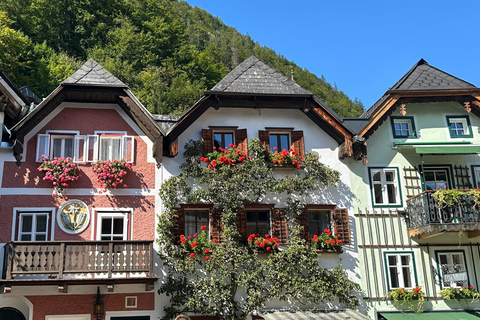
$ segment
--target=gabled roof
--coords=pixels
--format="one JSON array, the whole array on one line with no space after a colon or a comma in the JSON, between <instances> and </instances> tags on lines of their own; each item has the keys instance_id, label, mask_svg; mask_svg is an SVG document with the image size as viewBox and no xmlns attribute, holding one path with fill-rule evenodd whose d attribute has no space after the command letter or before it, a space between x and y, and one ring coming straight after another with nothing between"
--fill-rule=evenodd
<instances>
[{"instance_id":1,"label":"gabled roof","mask_svg":"<svg viewBox=\"0 0 480 320\"><path fill-rule=\"evenodd\" d=\"M80 67L77 71L61 83L63 85L83 85L94 86L127 88L127 86L121 81L105 69L93 59L89 59L85 64Z\"/></svg>"},{"instance_id":2,"label":"gabled roof","mask_svg":"<svg viewBox=\"0 0 480 320\"><path fill-rule=\"evenodd\" d=\"M449 74L428 64L424 59L421 59L398 81L370 108L363 113L360 118L370 119L358 133L366 138L384 121L386 116L395 110L400 104L412 102L453 101L463 101L468 97L478 108L479 104L477 98L480 93L480 89L470 83ZM480 110L473 110L477 114Z\"/></svg>"},{"instance_id":3,"label":"gabled roof","mask_svg":"<svg viewBox=\"0 0 480 320\"><path fill-rule=\"evenodd\" d=\"M236 67L211 89L209 93L219 92L226 93L271 94L279 95L283 94L288 95L312 95L312 93L298 85L295 81L289 79L280 72L272 68L261 61L256 56L251 56Z\"/></svg>"},{"instance_id":4,"label":"gabled roof","mask_svg":"<svg viewBox=\"0 0 480 320\"><path fill-rule=\"evenodd\" d=\"M12 133L16 139L14 149L14 154L18 164L22 157L24 138L28 133L63 102L69 101L80 102L110 103L119 105L122 109L139 127L153 143L153 155L159 164L161 162L163 146L163 131L156 123L149 111L141 104L126 85L106 70L94 60L90 59L79 69L71 76L64 81L46 98L16 125L12 129Z\"/></svg>"},{"instance_id":5,"label":"gabled roof","mask_svg":"<svg viewBox=\"0 0 480 320\"><path fill-rule=\"evenodd\" d=\"M353 133L347 126L343 125L341 117L337 114L322 101L316 97L310 92L286 77L278 71L267 65L254 56L251 56L234 69L210 90L205 93L196 104L189 109L179 118L174 126L169 128L164 149L165 154L175 155L170 153L170 146L176 143L177 138L209 108L255 108L294 109L302 110L305 114L328 134L340 144L352 137Z\"/></svg>"}]
</instances>

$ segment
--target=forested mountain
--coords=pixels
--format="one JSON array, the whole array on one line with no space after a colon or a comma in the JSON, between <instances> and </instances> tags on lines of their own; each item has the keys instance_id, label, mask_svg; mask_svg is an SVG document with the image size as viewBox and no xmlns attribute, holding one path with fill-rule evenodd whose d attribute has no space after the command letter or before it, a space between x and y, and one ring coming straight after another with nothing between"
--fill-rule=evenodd
<instances>
[{"instance_id":1,"label":"forested mountain","mask_svg":"<svg viewBox=\"0 0 480 320\"><path fill-rule=\"evenodd\" d=\"M185 1L167 0L0 0L0 66L18 85L27 85L40 96L44 97L89 58L93 58L129 86L142 103L153 113L166 114L180 114L198 100L203 92L211 88L234 67L252 54L289 77L292 72L297 83L315 94L341 115L345 117L356 117L363 111L363 104L357 100L351 101L346 94L329 84L324 78L320 78L256 42L247 35L242 35L234 28L227 26L218 18L197 7L193 8Z\"/></svg>"}]
</instances>

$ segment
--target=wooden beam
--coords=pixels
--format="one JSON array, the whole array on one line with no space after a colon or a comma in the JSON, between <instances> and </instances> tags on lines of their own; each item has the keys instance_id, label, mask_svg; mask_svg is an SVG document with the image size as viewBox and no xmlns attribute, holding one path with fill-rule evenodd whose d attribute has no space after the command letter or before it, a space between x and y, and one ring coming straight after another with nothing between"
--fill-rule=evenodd
<instances>
[{"instance_id":1,"label":"wooden beam","mask_svg":"<svg viewBox=\"0 0 480 320\"><path fill-rule=\"evenodd\" d=\"M430 238L441 234L444 232L437 230L434 231L423 233L418 234L418 239L425 239Z\"/></svg>"},{"instance_id":2,"label":"wooden beam","mask_svg":"<svg viewBox=\"0 0 480 320\"><path fill-rule=\"evenodd\" d=\"M367 126L358 134L363 137L378 121L380 121L384 114L388 112L393 105L399 100L390 98L386 104L382 107L381 107L379 111L374 114L371 120Z\"/></svg>"},{"instance_id":3,"label":"wooden beam","mask_svg":"<svg viewBox=\"0 0 480 320\"><path fill-rule=\"evenodd\" d=\"M480 236L480 230L476 230L472 231L468 231L468 238L472 238Z\"/></svg>"}]
</instances>

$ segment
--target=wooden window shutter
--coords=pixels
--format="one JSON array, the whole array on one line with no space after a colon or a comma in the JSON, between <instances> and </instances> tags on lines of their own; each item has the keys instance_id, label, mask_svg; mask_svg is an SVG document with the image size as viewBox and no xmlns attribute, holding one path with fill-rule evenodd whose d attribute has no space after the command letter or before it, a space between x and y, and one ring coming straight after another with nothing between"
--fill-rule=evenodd
<instances>
[{"instance_id":1,"label":"wooden window shutter","mask_svg":"<svg viewBox=\"0 0 480 320\"><path fill-rule=\"evenodd\" d=\"M237 148L239 148L245 152L246 153L248 153L248 149L247 151L248 146L247 133L247 129L240 129L235 131L235 143L237 146Z\"/></svg>"},{"instance_id":2,"label":"wooden window shutter","mask_svg":"<svg viewBox=\"0 0 480 320\"><path fill-rule=\"evenodd\" d=\"M207 155L209 153L213 151L213 141L212 130L206 129L202 129L203 150L203 155Z\"/></svg>"},{"instance_id":3,"label":"wooden window shutter","mask_svg":"<svg viewBox=\"0 0 480 320\"><path fill-rule=\"evenodd\" d=\"M333 218L335 235L336 235L340 234L340 238L343 242L345 244L350 244L351 242L349 219L348 210L346 209L335 209Z\"/></svg>"},{"instance_id":4,"label":"wooden window shutter","mask_svg":"<svg viewBox=\"0 0 480 320\"><path fill-rule=\"evenodd\" d=\"M270 141L269 137L269 133L270 132L266 131L259 130L259 136L260 144L265 146L268 152L270 151L270 146L269 141Z\"/></svg>"},{"instance_id":5,"label":"wooden window shutter","mask_svg":"<svg viewBox=\"0 0 480 320\"><path fill-rule=\"evenodd\" d=\"M182 208L178 208L180 209L177 209L177 215L176 224L175 222L173 233L176 239L179 239L180 235L184 234L185 230L185 222L184 211Z\"/></svg>"},{"instance_id":6,"label":"wooden window shutter","mask_svg":"<svg viewBox=\"0 0 480 320\"><path fill-rule=\"evenodd\" d=\"M310 237L309 234L308 215L308 210L305 208L300 215L299 214L298 221L299 225L303 226L303 230L301 234L301 237L306 240L308 241Z\"/></svg>"},{"instance_id":7,"label":"wooden window shutter","mask_svg":"<svg viewBox=\"0 0 480 320\"><path fill-rule=\"evenodd\" d=\"M304 140L303 131L292 131L291 135L292 141L292 147L298 154L300 156L304 157L305 155L305 151Z\"/></svg>"},{"instance_id":8,"label":"wooden window shutter","mask_svg":"<svg viewBox=\"0 0 480 320\"><path fill-rule=\"evenodd\" d=\"M248 238L246 226L247 222L246 215L246 211L244 210L242 210L237 213L237 228L241 236L242 240L246 240Z\"/></svg>"},{"instance_id":9,"label":"wooden window shutter","mask_svg":"<svg viewBox=\"0 0 480 320\"><path fill-rule=\"evenodd\" d=\"M213 239L221 240L220 236L221 224L221 219L220 214L217 210L213 209L210 212L210 233L213 241Z\"/></svg>"},{"instance_id":10,"label":"wooden window shutter","mask_svg":"<svg viewBox=\"0 0 480 320\"><path fill-rule=\"evenodd\" d=\"M288 240L288 235L287 222L285 210L281 209L274 208L273 210L272 217L272 237L276 237L279 243L282 244L287 244Z\"/></svg>"}]
</instances>

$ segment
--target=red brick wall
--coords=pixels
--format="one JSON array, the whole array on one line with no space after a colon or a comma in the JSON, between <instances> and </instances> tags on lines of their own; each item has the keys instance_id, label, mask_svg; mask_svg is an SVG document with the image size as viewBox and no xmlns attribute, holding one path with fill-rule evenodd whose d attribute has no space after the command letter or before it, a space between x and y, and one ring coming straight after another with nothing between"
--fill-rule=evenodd
<instances>
[{"instance_id":1,"label":"red brick wall","mask_svg":"<svg viewBox=\"0 0 480 320\"><path fill-rule=\"evenodd\" d=\"M92 314L95 300L97 294L87 295L73 295L68 294L64 295L54 295L32 296L26 296L27 299L30 300L33 305L33 320L45 320L45 316L50 315ZM114 293L101 295L104 303L106 311L125 311L154 310L154 302L155 292L150 292L146 293L118 294ZM125 308L125 296L137 296L137 308ZM125 316L129 316L126 312Z\"/></svg>"}]
</instances>

